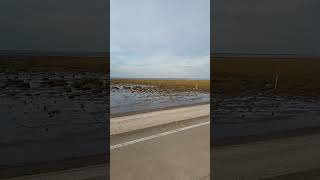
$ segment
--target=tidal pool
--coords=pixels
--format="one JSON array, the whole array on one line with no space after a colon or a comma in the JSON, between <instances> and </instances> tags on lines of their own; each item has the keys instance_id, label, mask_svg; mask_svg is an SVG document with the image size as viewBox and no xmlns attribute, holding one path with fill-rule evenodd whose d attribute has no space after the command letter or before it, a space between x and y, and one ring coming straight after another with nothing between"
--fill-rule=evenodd
<instances>
[{"instance_id":1,"label":"tidal pool","mask_svg":"<svg viewBox=\"0 0 320 180\"><path fill-rule=\"evenodd\" d=\"M103 154L108 143L108 135L106 134L108 126L108 111L109 101L108 97L109 91L108 87L103 85L103 73L98 73L82 71L70 71L67 69L61 69L57 71L50 70L48 71L37 68L21 68L4 66L0 66L0 121L1 125L0 130L0 167L13 166L55 160L62 160L68 158L83 157L91 155Z\"/></svg>"},{"instance_id":2,"label":"tidal pool","mask_svg":"<svg viewBox=\"0 0 320 180\"><path fill-rule=\"evenodd\" d=\"M156 87L144 85L135 85L130 84L126 85L112 85L110 95L110 111L112 116L119 116L123 114L141 112L149 111L154 110L179 106L184 106L203 103L209 103L210 99L210 94L208 93L194 91L178 92L162 90L157 89Z\"/></svg>"}]
</instances>

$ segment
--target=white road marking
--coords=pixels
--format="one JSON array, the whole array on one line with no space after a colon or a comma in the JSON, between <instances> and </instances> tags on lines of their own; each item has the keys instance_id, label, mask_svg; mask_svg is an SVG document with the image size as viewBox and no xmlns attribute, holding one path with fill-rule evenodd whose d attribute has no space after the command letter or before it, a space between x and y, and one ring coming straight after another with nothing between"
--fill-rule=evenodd
<instances>
[{"instance_id":1,"label":"white road marking","mask_svg":"<svg viewBox=\"0 0 320 180\"><path fill-rule=\"evenodd\" d=\"M190 126L185 127L161 133L149 136L134 140L118 144L110 146L110 150L112 150L123 147L137 143L149 140L160 137L175 133L187 130L198 127L210 124L209 120L208 122L205 122L197 124Z\"/></svg>"}]
</instances>

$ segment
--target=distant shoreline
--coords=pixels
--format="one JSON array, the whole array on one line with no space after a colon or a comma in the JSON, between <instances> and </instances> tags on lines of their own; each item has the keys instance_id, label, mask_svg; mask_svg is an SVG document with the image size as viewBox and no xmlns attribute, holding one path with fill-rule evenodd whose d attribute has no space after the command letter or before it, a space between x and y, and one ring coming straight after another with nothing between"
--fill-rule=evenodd
<instances>
[{"instance_id":1,"label":"distant shoreline","mask_svg":"<svg viewBox=\"0 0 320 180\"><path fill-rule=\"evenodd\" d=\"M225 59L232 58L246 58L250 59L254 58L267 59L302 59L300 58L309 59L320 59L320 55L302 54L271 54L253 53L212 53L211 56L213 58Z\"/></svg>"},{"instance_id":2,"label":"distant shoreline","mask_svg":"<svg viewBox=\"0 0 320 180\"><path fill-rule=\"evenodd\" d=\"M129 77L111 77L110 80L210 80L210 79L194 78L147 78L131 77L133 78Z\"/></svg>"},{"instance_id":3,"label":"distant shoreline","mask_svg":"<svg viewBox=\"0 0 320 180\"><path fill-rule=\"evenodd\" d=\"M58 56L63 57L105 57L109 56L110 53L106 52L89 52L71 51L67 52L59 51L26 51L4 50L0 50L0 57L3 56L11 56L30 57L35 57L39 56L54 57Z\"/></svg>"}]
</instances>

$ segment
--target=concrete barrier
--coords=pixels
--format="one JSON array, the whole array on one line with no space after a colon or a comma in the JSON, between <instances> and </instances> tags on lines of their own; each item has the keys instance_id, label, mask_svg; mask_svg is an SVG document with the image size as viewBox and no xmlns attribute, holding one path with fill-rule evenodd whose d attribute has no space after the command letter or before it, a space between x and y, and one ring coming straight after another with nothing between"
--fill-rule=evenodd
<instances>
[{"instance_id":1,"label":"concrete barrier","mask_svg":"<svg viewBox=\"0 0 320 180\"><path fill-rule=\"evenodd\" d=\"M165 110L143 113L119 117L111 118L110 127L111 125L110 131L110 135L114 135L132 131L152 127L162 125L185 120L202 117L210 115L210 107L209 103L204 105L198 105L194 106L177 108Z\"/></svg>"}]
</instances>

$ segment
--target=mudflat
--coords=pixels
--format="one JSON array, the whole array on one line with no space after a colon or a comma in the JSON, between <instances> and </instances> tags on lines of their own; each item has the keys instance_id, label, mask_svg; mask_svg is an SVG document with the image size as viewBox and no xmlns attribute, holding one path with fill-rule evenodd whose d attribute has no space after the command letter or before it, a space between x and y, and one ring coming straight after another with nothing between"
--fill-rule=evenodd
<instances>
[{"instance_id":1,"label":"mudflat","mask_svg":"<svg viewBox=\"0 0 320 180\"><path fill-rule=\"evenodd\" d=\"M212 83L214 92L228 96L243 94L248 93L253 93L258 91L274 89L277 94L288 95L292 95L313 97L314 95L318 96L320 91L320 83L319 79L320 75L319 69L320 63L318 59L289 59L244 58L211 58L211 71L213 79ZM275 89L275 82L278 75L277 85Z\"/></svg>"},{"instance_id":2,"label":"mudflat","mask_svg":"<svg viewBox=\"0 0 320 180\"><path fill-rule=\"evenodd\" d=\"M319 115L320 105L319 101L320 95L319 67L320 63L317 59L302 59L250 58L226 58L218 57L211 60L212 85L213 89L212 108L211 139L212 169L211 176L215 179L241 179L245 180L256 179L298 179L304 176L316 180L319 176L318 170L319 158L317 158L319 136L320 120Z\"/></svg>"},{"instance_id":3,"label":"mudflat","mask_svg":"<svg viewBox=\"0 0 320 180\"><path fill-rule=\"evenodd\" d=\"M110 113L112 117L125 115L126 114L139 113L149 111L153 111L166 108L170 108L182 106L192 106L190 105L209 103L210 99L209 89L210 87L210 80L186 80L158 79L111 79L110 109Z\"/></svg>"},{"instance_id":4,"label":"mudflat","mask_svg":"<svg viewBox=\"0 0 320 180\"><path fill-rule=\"evenodd\" d=\"M226 58L218 57L211 59L212 87L212 114L214 133L214 139L243 136L263 134L276 131L284 131L302 128L320 127L319 119L320 101L320 87L319 74L320 62L316 59L302 59L250 58Z\"/></svg>"},{"instance_id":5,"label":"mudflat","mask_svg":"<svg viewBox=\"0 0 320 180\"><path fill-rule=\"evenodd\" d=\"M39 171L45 171L52 168L36 165L41 163L58 164L54 162L62 162L54 167L66 167L73 163L62 161L66 159L79 159L94 156L107 154L108 136L105 131L108 127L109 86L108 75L104 72L108 71L109 65L108 58L103 56L99 57L79 56L43 56L35 55L31 56L13 55L7 56L1 55L0 60L0 106L1 126L0 135L1 139L0 144L0 172L13 172L17 167L22 174L28 174L37 171L23 171L25 166L27 170L30 165ZM101 163L97 161L89 164ZM87 166L83 162L80 166Z\"/></svg>"}]
</instances>

